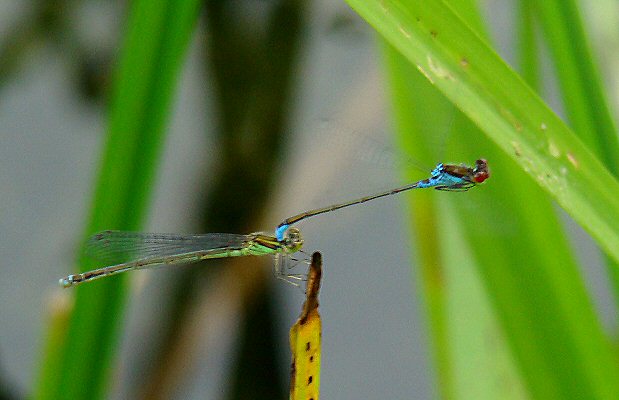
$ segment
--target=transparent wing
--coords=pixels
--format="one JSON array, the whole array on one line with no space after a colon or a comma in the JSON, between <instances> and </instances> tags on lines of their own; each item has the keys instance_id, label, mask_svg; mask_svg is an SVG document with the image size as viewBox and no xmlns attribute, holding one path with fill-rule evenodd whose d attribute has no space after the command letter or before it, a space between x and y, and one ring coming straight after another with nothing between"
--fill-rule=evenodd
<instances>
[{"instance_id":1,"label":"transparent wing","mask_svg":"<svg viewBox=\"0 0 619 400\"><path fill-rule=\"evenodd\" d=\"M105 231L94 235L86 242L85 249L86 255L97 260L108 263L120 263L132 260L179 255L200 251L205 251L224 248L242 248L247 241L252 239L253 235L247 235L220 233L213 233L189 235L116 231Z\"/></svg>"}]
</instances>

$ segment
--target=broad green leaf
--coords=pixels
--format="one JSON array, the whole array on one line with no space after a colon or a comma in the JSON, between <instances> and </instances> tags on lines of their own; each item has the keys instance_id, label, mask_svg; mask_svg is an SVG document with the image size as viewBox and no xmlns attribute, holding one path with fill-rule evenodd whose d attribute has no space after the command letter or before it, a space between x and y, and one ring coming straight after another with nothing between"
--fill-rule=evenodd
<instances>
[{"instance_id":1,"label":"broad green leaf","mask_svg":"<svg viewBox=\"0 0 619 400\"><path fill-rule=\"evenodd\" d=\"M502 59L443 2L405 2L394 0L349 0L350 4L392 45L472 121L525 172L557 201L566 211L590 233L610 256L619 261L619 225L615 223L619 218L619 184L591 152Z\"/></svg>"},{"instance_id":2,"label":"broad green leaf","mask_svg":"<svg viewBox=\"0 0 619 400\"><path fill-rule=\"evenodd\" d=\"M453 263L453 243L442 245L440 232L453 232L445 215L459 216L464 227L462 236L470 245L472 257L463 251L460 269L475 265L482 282L511 349L518 371L510 367L512 358L501 346L495 348L511 378L519 388L518 373L522 374L526 388L511 393L517 397L529 392L534 398L612 398L616 392L617 371L609 344L601 328L548 199L521 170L534 174L528 160L523 166L524 153L515 138L525 137L531 152L544 163L551 164L561 172L568 162L577 170L572 154L557 152L553 134L547 135L548 125L539 125L541 140L525 110L510 93L523 94L535 100L540 108L537 115L550 118L569 139L564 143L572 143L595 161L584 147L532 92L468 27L477 25L468 13L466 25L444 5L424 4L423 10L413 4L403 7L400 2L383 2L364 16L438 89L460 108L481 128L498 127L498 132L485 132L494 145L480 137L478 131L457 116L455 147L456 161L485 155L494 167L492 181L464 198L448 198L457 212L429 206L421 194L414 197L413 214L425 228L416 230L421 240L419 251L423 263L440 265L450 257ZM439 346L453 346L461 339L450 336L449 298L453 295L444 287L450 271L447 266L425 272L427 299L430 311L442 393L445 398L456 398L462 394L460 378L467 374L459 370L456 361L463 359ZM437 101L429 89L406 81L413 68L406 69L403 61L392 60L392 78L396 76L394 102L399 125L406 147L430 155L422 135L406 138L414 128L430 135L436 134L434 126L449 116L449 110L428 111ZM504 72L511 78L486 83L485 66L477 68L477 54L453 32L457 24L482 51L479 55L482 59L494 59L497 73ZM539 185L554 194L548 178L533 175ZM395 25L384 13L400 15ZM587 203L583 192L574 204ZM484 327L471 324L466 333ZM443 43L439 38L445 32L449 33ZM564 179L571 177L565 168ZM473 353L470 360L479 362ZM489 390L480 395L492 396ZM452 64L437 62L441 58ZM519 114L504 111L515 109ZM496 390L508 390L507 385ZM480 120L481 115L491 120ZM480 104L480 113L474 106ZM545 146L537 145L543 139ZM434 261L428 253L436 255ZM503 152L498 152L497 143Z\"/></svg>"}]
</instances>

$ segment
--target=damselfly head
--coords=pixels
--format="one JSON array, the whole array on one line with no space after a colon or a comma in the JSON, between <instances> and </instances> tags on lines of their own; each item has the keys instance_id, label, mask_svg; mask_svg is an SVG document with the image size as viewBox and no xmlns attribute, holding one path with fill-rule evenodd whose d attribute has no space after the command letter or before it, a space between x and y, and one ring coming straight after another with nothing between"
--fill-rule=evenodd
<instances>
[{"instance_id":1,"label":"damselfly head","mask_svg":"<svg viewBox=\"0 0 619 400\"><path fill-rule=\"evenodd\" d=\"M488 168L487 161L484 159L477 159L473 171L473 181L476 183L482 183L490 177L490 172Z\"/></svg>"},{"instance_id":2,"label":"damselfly head","mask_svg":"<svg viewBox=\"0 0 619 400\"><path fill-rule=\"evenodd\" d=\"M289 227L286 232L284 241L285 241L286 246L291 253L298 251L302 248L304 242L301 234L299 229L295 227Z\"/></svg>"}]
</instances>

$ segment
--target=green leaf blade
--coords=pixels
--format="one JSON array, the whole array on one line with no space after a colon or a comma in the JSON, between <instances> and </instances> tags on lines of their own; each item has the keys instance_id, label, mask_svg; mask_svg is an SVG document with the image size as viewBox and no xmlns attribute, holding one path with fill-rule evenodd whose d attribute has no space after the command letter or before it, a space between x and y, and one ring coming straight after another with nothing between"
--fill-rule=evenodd
<instances>
[{"instance_id":1,"label":"green leaf blade","mask_svg":"<svg viewBox=\"0 0 619 400\"><path fill-rule=\"evenodd\" d=\"M134 230L140 227L147 213L149 201L174 92L191 34L196 24L200 2L196 0L170 1L166 0L148 1L138 0L131 3L124 45L117 67L110 107L108 132L85 236L104 229L117 229ZM113 373L113 360L117 347L127 291L126 277L115 277L69 290L75 295L75 307L68 323L67 333L63 340L56 341L61 347L45 354L37 399L104 399ZM83 271L96 266L82 257L79 264Z\"/></svg>"},{"instance_id":2,"label":"green leaf blade","mask_svg":"<svg viewBox=\"0 0 619 400\"><path fill-rule=\"evenodd\" d=\"M595 238L605 251L619 261L619 227L613 222L619 220L619 184L600 162L567 127L519 77L473 32L443 3L431 2L403 4L398 1L366 1L349 0L350 4L419 70L496 144L545 190L578 222Z\"/></svg>"},{"instance_id":3,"label":"green leaf blade","mask_svg":"<svg viewBox=\"0 0 619 400\"><path fill-rule=\"evenodd\" d=\"M372 4L370 21L400 53L438 89L480 127L493 144L483 140L473 128L461 122L456 124L458 160L484 156L491 161L492 177L485 186L467 193L465 199L449 198L464 227L464 237L471 247L477 269L511 349L526 388L524 392L535 398L612 398L618 389L614 353L601 327L549 200L540 187L553 195L564 205L571 204L570 212L580 215L583 226L592 231L617 209L608 213L605 202L614 202L608 187L617 184L594 156L514 73L472 32L443 4L405 5L384 1ZM401 114L416 114L424 102L433 102L427 91L412 86L395 94ZM442 383L451 386L440 390L448 398L456 398L460 393L454 383L455 377L462 375L451 362L457 360L443 350L441 371L448 371ZM408 147L424 152L423 134L408 138ZM448 323L443 322L436 344L450 343ZM419 124L426 135L436 135L431 121ZM600 197L590 202L592 181ZM435 259L436 264L451 255L438 252ZM385 13L397 11L398 19L385 18ZM449 293L436 290L434 296L448 297ZM349 2L362 9L370 3ZM425 212L424 208L414 207L415 215ZM442 112L433 114L435 119L444 118ZM590 174L597 173L605 178L600 180ZM445 220L440 229L450 229ZM412 76L411 70L400 74ZM532 185L531 175L539 187ZM461 35L454 34L456 25ZM615 229L608 225L601 230Z\"/></svg>"}]
</instances>

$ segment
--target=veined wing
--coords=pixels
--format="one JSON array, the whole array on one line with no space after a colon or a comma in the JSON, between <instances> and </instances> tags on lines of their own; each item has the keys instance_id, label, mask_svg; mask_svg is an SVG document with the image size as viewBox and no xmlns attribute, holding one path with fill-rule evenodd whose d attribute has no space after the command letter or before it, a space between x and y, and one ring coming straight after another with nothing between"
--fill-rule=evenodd
<instances>
[{"instance_id":1,"label":"veined wing","mask_svg":"<svg viewBox=\"0 0 619 400\"><path fill-rule=\"evenodd\" d=\"M254 239L254 235L249 235L222 233L213 233L186 235L159 233L151 233L116 231L106 231L93 235L87 242L85 248L86 255L100 261L111 264L125 262L131 260L157 258L172 256L201 251L207 251L219 249L241 249L249 240Z\"/></svg>"}]
</instances>

